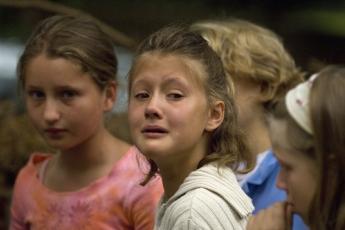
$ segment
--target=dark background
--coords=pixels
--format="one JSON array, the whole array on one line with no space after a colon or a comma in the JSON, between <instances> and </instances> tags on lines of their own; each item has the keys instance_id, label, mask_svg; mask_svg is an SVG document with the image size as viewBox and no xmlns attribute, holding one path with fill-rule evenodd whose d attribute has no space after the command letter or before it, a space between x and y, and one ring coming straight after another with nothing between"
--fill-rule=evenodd
<instances>
[{"instance_id":1,"label":"dark background","mask_svg":"<svg viewBox=\"0 0 345 230\"><path fill-rule=\"evenodd\" d=\"M258 1L248 0L179 0L172 1L166 0L117 0L109 1L101 0L95 1L69 0L51 1L51 2L67 6L90 14L114 28L122 32L135 41L139 41L150 33L167 24L178 22L189 23L202 19L230 17L237 17L249 20L272 29L282 37L287 48L295 58L297 63L305 69L309 69L314 62L318 61L325 64L334 63L345 63L345 0L339 0L326 1L322 0L287 0L283 1L265 0ZM1 2L16 2L12 0L5 1L0 0L0 38L14 38L24 42L34 25L40 20L53 13L43 9L29 7L1 6Z\"/></svg>"}]
</instances>

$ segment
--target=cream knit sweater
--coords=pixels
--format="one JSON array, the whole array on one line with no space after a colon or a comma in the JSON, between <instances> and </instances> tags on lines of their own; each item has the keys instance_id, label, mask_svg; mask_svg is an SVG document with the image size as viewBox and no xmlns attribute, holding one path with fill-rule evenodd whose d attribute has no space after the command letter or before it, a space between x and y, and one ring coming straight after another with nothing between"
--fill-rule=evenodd
<instances>
[{"instance_id":1,"label":"cream knit sweater","mask_svg":"<svg viewBox=\"0 0 345 230\"><path fill-rule=\"evenodd\" d=\"M248 218L251 214L254 208L249 197L244 193L240 187L232 170L226 167L222 168L218 171L217 167L212 164L208 164L197 170L192 172L185 180L176 193L165 203L161 203L157 212L155 230L190 230L194 229L203 230L236 230L245 229Z\"/></svg>"}]
</instances>

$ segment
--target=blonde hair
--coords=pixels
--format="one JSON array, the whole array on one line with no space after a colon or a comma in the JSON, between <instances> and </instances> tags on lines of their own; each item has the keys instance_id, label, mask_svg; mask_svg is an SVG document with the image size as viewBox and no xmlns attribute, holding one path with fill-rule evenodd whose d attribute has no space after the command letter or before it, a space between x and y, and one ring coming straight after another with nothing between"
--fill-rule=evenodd
<instances>
[{"instance_id":1,"label":"blonde hair","mask_svg":"<svg viewBox=\"0 0 345 230\"><path fill-rule=\"evenodd\" d=\"M221 58L228 78L247 78L261 85L262 92L268 98L267 102L272 101L276 101L285 95L288 90L303 80L304 75L296 66L294 61L283 45L280 38L276 34L270 30L247 21L236 19L228 19L226 20L202 21L195 23L191 26L191 30L199 33L207 40L209 44ZM231 85L233 83L227 82Z\"/></svg>"}]
</instances>

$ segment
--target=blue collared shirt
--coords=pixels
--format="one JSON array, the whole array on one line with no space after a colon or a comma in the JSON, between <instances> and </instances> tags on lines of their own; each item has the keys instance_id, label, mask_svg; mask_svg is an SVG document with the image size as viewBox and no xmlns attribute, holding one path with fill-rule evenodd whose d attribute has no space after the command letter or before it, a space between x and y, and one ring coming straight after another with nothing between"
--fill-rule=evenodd
<instances>
[{"instance_id":1,"label":"blue collared shirt","mask_svg":"<svg viewBox=\"0 0 345 230\"><path fill-rule=\"evenodd\" d=\"M276 188L276 179L278 175L280 168L279 163L273 154L274 153L270 150L261 162L254 173L250 175L242 185L242 188L245 192L252 200L254 207L255 207L254 214L261 210L270 206L274 203L280 201L284 201L286 198L286 194L283 190ZM304 230L309 228L304 224L302 220L298 215L293 215L293 230Z\"/></svg>"}]
</instances>

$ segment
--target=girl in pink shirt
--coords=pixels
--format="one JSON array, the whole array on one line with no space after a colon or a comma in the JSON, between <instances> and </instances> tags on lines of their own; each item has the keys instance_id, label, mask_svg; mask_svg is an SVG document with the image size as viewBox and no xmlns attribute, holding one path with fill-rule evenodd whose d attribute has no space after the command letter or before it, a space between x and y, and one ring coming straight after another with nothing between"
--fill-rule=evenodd
<instances>
[{"instance_id":1,"label":"girl in pink shirt","mask_svg":"<svg viewBox=\"0 0 345 230\"><path fill-rule=\"evenodd\" d=\"M20 172L16 180L11 209L11 220L10 229L152 229L157 202L162 192L161 180L157 178L144 186L140 185L144 178L148 168L137 149L111 135L104 125L103 118L105 113L111 111L116 98L116 82L117 60L113 50L113 43L99 28L94 22L88 19L69 16L53 16L41 22L30 37L18 64L18 76L29 117L35 127L49 145L58 151L57 155L34 153L27 164Z\"/></svg>"}]
</instances>

